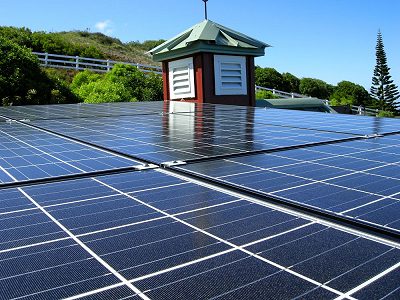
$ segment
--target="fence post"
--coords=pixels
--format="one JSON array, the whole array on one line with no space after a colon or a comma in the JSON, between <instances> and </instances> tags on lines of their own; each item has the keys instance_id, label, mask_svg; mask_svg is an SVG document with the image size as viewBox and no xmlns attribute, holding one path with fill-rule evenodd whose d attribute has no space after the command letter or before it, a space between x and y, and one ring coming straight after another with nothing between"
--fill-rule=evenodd
<instances>
[{"instance_id":1,"label":"fence post","mask_svg":"<svg viewBox=\"0 0 400 300\"><path fill-rule=\"evenodd\" d=\"M45 56L45 66L49 65L48 64L48 54L46 51Z\"/></svg>"},{"instance_id":2,"label":"fence post","mask_svg":"<svg viewBox=\"0 0 400 300\"><path fill-rule=\"evenodd\" d=\"M76 56L75 63L76 63L75 68L77 70L79 70L79 56Z\"/></svg>"},{"instance_id":3,"label":"fence post","mask_svg":"<svg viewBox=\"0 0 400 300\"><path fill-rule=\"evenodd\" d=\"M110 69L110 62L108 58L107 60L107 65L106 63L107 68L107 72L110 71L111 67Z\"/></svg>"},{"instance_id":4,"label":"fence post","mask_svg":"<svg viewBox=\"0 0 400 300\"><path fill-rule=\"evenodd\" d=\"M291 94L291 98L295 98L293 91Z\"/></svg>"},{"instance_id":5,"label":"fence post","mask_svg":"<svg viewBox=\"0 0 400 300\"><path fill-rule=\"evenodd\" d=\"M272 93L275 94L275 89L274 90L273 88Z\"/></svg>"}]
</instances>

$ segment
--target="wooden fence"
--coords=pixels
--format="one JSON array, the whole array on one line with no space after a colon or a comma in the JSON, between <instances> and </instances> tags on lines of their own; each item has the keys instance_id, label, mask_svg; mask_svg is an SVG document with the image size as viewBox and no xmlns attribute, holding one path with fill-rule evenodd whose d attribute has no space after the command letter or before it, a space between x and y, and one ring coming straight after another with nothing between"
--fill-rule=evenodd
<instances>
[{"instance_id":1,"label":"wooden fence","mask_svg":"<svg viewBox=\"0 0 400 300\"><path fill-rule=\"evenodd\" d=\"M135 63L122 62L111 60L96 59L77 56L71 56L54 54L37 52L33 52L33 54L37 55L39 59L41 66L45 67L58 68L80 70L88 70L98 72L107 72L112 69L115 64L127 64L135 66L140 70L144 72L153 72L161 75L161 68L156 66L147 65Z\"/></svg>"},{"instance_id":2,"label":"wooden fence","mask_svg":"<svg viewBox=\"0 0 400 300\"><path fill-rule=\"evenodd\" d=\"M380 110L371 108L360 106L352 106L350 107L353 113L354 114L368 116L377 116Z\"/></svg>"},{"instance_id":3,"label":"wooden fence","mask_svg":"<svg viewBox=\"0 0 400 300\"><path fill-rule=\"evenodd\" d=\"M273 94L281 98L310 98L310 96L307 96L296 93L290 93L274 89L258 86L256 84L256 91L259 90L264 90L272 92L272 94Z\"/></svg>"}]
</instances>

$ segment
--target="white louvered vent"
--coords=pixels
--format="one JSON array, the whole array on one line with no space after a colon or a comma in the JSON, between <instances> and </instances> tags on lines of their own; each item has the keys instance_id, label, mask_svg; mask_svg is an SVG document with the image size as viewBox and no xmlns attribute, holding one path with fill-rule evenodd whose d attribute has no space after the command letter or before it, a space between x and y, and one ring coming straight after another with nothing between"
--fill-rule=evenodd
<instances>
[{"instance_id":1,"label":"white louvered vent","mask_svg":"<svg viewBox=\"0 0 400 300\"><path fill-rule=\"evenodd\" d=\"M169 75L170 97L171 99L175 99L190 98L195 97L194 86L193 58L188 58L170 62L169 63Z\"/></svg>"},{"instance_id":2,"label":"white louvered vent","mask_svg":"<svg viewBox=\"0 0 400 300\"><path fill-rule=\"evenodd\" d=\"M246 69L246 58L242 56L237 56L215 55L214 57L215 85L216 95L247 95Z\"/></svg>"}]
</instances>

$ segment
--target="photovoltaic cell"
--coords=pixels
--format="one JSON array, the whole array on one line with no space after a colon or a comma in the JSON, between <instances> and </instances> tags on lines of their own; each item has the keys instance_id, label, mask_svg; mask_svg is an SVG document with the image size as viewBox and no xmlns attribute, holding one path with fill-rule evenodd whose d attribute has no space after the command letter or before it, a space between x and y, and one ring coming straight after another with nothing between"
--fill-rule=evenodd
<instances>
[{"instance_id":1,"label":"photovoltaic cell","mask_svg":"<svg viewBox=\"0 0 400 300\"><path fill-rule=\"evenodd\" d=\"M4 183L61 176L73 174L77 174L128 167L139 164L137 161L130 160L74 142L47 133L27 126L16 123L0 123L0 184Z\"/></svg>"},{"instance_id":2,"label":"photovoltaic cell","mask_svg":"<svg viewBox=\"0 0 400 300\"><path fill-rule=\"evenodd\" d=\"M326 145L265 154L252 155L234 158L228 160L204 162L186 165L178 168L217 178L222 181L275 196L335 213L352 217L391 229L400 230L400 196L399 179L396 170L400 170L400 157L396 154L400 149L397 135L375 138L371 140L354 141L331 145ZM391 159L381 158L386 153Z\"/></svg>"},{"instance_id":3,"label":"photovoltaic cell","mask_svg":"<svg viewBox=\"0 0 400 300\"><path fill-rule=\"evenodd\" d=\"M211 189L177 179L158 171L141 171L25 187L21 189L103 261L133 283L135 287L154 299L211 297L230 298L251 296L260 293L267 298L277 294L290 297L312 298L317 296L332 298L356 288L362 284L364 279L352 282L342 279L353 272L369 278L376 276L400 262L398 249L320 224ZM65 234L61 237L54 237L43 245L26 244L20 249L6 248L6 252L0 253L0 264L10 261L17 262L29 261L28 269L15 268L2 275L5 288L10 289L27 272L34 272L36 277L28 276L33 283L45 273L62 271L73 276L67 280L62 277L50 284L54 289L50 294L44 293L43 298L67 296L72 294L87 293L91 295L123 295L135 297L135 293L118 284L118 280L102 270L103 266ZM9 217L20 218L20 225L51 223L39 209L29 210L31 218L17 212ZM138 212L127 213L134 219L122 218L120 208L128 211L145 206L149 213L141 214L148 219L137 220ZM20 294L44 291L44 283L19 291ZM76 199L72 195L74 185L79 190L86 185L93 193L77 193ZM149 176L159 181L159 186L142 181ZM78 266L88 271L76 276ZM105 191L95 189L90 183L104 187ZM63 186L72 193L59 194ZM378 268L364 269L366 261L371 267L375 264ZM197 206L186 206L190 198ZM93 230L76 231L76 226ZM4 230L8 221L4 220L0 225ZM216 282L211 289L206 280ZM70 287L65 290L61 289L63 282ZM102 224L99 228L85 226L89 225ZM87 283L77 284L79 278ZM44 254L49 260L39 259ZM380 265L382 258L387 263ZM240 271L241 276L233 276ZM58 266L49 268L53 263ZM285 268L293 270L288 273Z\"/></svg>"},{"instance_id":4,"label":"photovoltaic cell","mask_svg":"<svg viewBox=\"0 0 400 300\"><path fill-rule=\"evenodd\" d=\"M11 299L21 297L28 299L57 299L69 297L78 294L86 292L92 289L100 288L117 283L118 281L114 276L110 274L106 268L97 262L85 251L79 246L70 240L55 242L51 244L39 245L25 249L15 250L4 253L0 253L0 263L2 266L0 273L0 287L2 299Z\"/></svg>"},{"instance_id":5,"label":"photovoltaic cell","mask_svg":"<svg viewBox=\"0 0 400 300\"><path fill-rule=\"evenodd\" d=\"M247 299L251 298L314 299L396 297L399 292L400 251L396 242L391 242L308 216L240 196L222 188L227 184L264 193L265 197L272 196L372 223L383 228L399 230L399 206L398 173L400 150L398 134L365 139L361 136L377 133L393 133L398 131L398 120L392 120L321 114L314 113L217 105L193 105L189 103L159 102L153 103L86 104L0 108L0 114L56 132L53 134L15 122L0 122L0 184L15 180L41 178L43 182L17 187L1 187L0 199L0 298L54 299L75 296L79 299L138 299L146 297L153 299ZM135 162L60 136L56 133L157 163L175 160L189 160L186 165L173 168L126 172L111 175L80 178L82 174L93 171L118 170ZM200 180L199 174L209 176L214 182L203 183L177 175L182 171L190 171ZM63 174L77 174L76 178L54 182L47 181ZM241 154L224 159L222 155ZM281 147L300 147L289 151ZM198 158L206 159L202 162L189 161ZM259 150L270 152L259 154L252 153ZM325 146L310 144L328 142ZM43 173L30 166L38 166Z\"/></svg>"},{"instance_id":6,"label":"photovoltaic cell","mask_svg":"<svg viewBox=\"0 0 400 300\"><path fill-rule=\"evenodd\" d=\"M108 289L103 291L99 290L98 292L91 293L89 292L87 296L83 296L79 298L85 300L107 299L135 300L139 300L142 298L139 296L129 288L126 286L119 286L117 287Z\"/></svg>"},{"instance_id":7,"label":"photovoltaic cell","mask_svg":"<svg viewBox=\"0 0 400 300\"><path fill-rule=\"evenodd\" d=\"M399 132L398 120L387 118L376 118L361 116L354 116L343 114L327 114L314 112L274 109L268 109L266 114L257 114L256 121L262 123L266 123L281 126L292 126L309 129L327 131L347 133L365 135L369 135L379 133L384 133Z\"/></svg>"},{"instance_id":8,"label":"photovoltaic cell","mask_svg":"<svg viewBox=\"0 0 400 300\"><path fill-rule=\"evenodd\" d=\"M197 104L181 102L167 102L156 101L152 102L142 102L138 103L132 102L107 103L91 104L84 103L74 104L50 105L32 105L26 106L0 107L0 115L9 118L17 120L58 119L86 118L103 117L114 117L153 114L159 114L165 111L172 111L176 113L190 113L212 111L218 111L222 112L229 111L247 111L248 107L241 107L228 105L218 106L207 104Z\"/></svg>"},{"instance_id":9,"label":"photovoltaic cell","mask_svg":"<svg viewBox=\"0 0 400 300\"><path fill-rule=\"evenodd\" d=\"M67 135L82 141L88 142L136 157L158 163L175 160L186 160L254 151L264 150L345 139L352 137L352 135L332 132L313 131L299 128L284 128L279 130L274 126L250 123L247 119L252 117L244 114L242 120L232 120L227 116L222 119L227 125L220 124L222 120L198 118L190 114L168 114L166 115L150 115L124 116L117 119L113 118L53 120L36 120L31 123L42 128Z\"/></svg>"}]
</instances>

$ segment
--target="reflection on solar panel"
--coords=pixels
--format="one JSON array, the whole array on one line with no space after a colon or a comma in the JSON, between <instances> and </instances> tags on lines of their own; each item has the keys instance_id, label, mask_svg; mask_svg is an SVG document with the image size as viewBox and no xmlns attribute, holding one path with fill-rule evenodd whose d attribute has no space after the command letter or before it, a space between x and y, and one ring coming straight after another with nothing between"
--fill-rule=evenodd
<instances>
[{"instance_id":1,"label":"reflection on solar panel","mask_svg":"<svg viewBox=\"0 0 400 300\"><path fill-rule=\"evenodd\" d=\"M61 120L40 120L32 121L31 124L56 132L65 134L71 137L115 150L119 152L141 158L154 163L161 163L166 161L183 160L253 151L257 151L292 146L350 138L355 136L346 134L332 132L314 131L298 128L278 128L273 125L260 124L255 127L253 122L254 112L246 112L239 118L231 113L222 113L218 119L198 117L192 114L182 113L159 115L148 115L122 116L117 119L109 117L91 119L85 118Z\"/></svg>"},{"instance_id":2,"label":"reflection on solar panel","mask_svg":"<svg viewBox=\"0 0 400 300\"><path fill-rule=\"evenodd\" d=\"M337 214L344 215L400 231L400 138L400 134L367 140L347 142L331 145L317 146L305 149L298 149L265 154L258 154L234 158L223 161L202 162L181 167L184 169L215 177L222 181L238 185L252 190L261 191L266 194L278 196L292 201L326 210Z\"/></svg>"},{"instance_id":3,"label":"reflection on solar panel","mask_svg":"<svg viewBox=\"0 0 400 300\"><path fill-rule=\"evenodd\" d=\"M24 181L35 179L80 173L87 173L97 171L130 167L139 163L133 160L127 159L75 142L14 122L8 123L4 122L0 124L0 184L9 182Z\"/></svg>"},{"instance_id":4,"label":"reflection on solar panel","mask_svg":"<svg viewBox=\"0 0 400 300\"><path fill-rule=\"evenodd\" d=\"M188 103L122 103L116 104L1 108L0 112L8 121L0 121L0 299L337 299L400 298L400 190L398 170L400 165L399 121L368 118L211 105L196 106Z\"/></svg>"}]
</instances>

